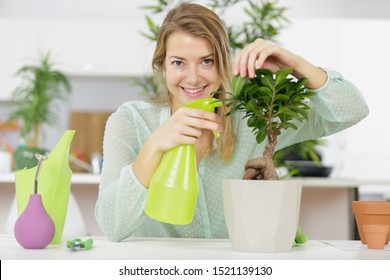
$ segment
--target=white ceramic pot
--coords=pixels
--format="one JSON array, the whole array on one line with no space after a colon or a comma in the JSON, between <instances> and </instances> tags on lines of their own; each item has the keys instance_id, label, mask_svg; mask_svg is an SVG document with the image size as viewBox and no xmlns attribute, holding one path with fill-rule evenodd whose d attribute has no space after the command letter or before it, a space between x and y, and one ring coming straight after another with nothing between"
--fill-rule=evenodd
<instances>
[{"instance_id":1,"label":"white ceramic pot","mask_svg":"<svg viewBox=\"0 0 390 280\"><path fill-rule=\"evenodd\" d=\"M233 250L248 252L262 252L267 253L286 252L291 251L298 225L301 199L302 185L300 181L291 181L285 180L273 181L251 180L223 180L223 194L225 218Z\"/></svg>"}]
</instances>

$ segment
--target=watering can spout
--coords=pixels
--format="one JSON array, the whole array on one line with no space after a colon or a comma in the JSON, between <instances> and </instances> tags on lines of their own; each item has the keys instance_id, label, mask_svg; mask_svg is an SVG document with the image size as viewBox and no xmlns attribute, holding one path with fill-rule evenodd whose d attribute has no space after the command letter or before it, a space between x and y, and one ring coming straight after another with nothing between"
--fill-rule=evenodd
<instances>
[{"instance_id":1,"label":"watering can spout","mask_svg":"<svg viewBox=\"0 0 390 280\"><path fill-rule=\"evenodd\" d=\"M62 235L65 221L71 184L72 171L69 166L68 158L70 147L76 130L66 130L62 136L50 153L45 161L42 165L42 169L39 176L39 192L42 196L42 200L45 208L49 216L53 219L55 226L55 234L51 243L56 244L60 243L62 239ZM23 212L27 205L30 196L34 190L34 182L37 166L29 169L22 169L15 172L15 181L17 204L19 216Z\"/></svg>"},{"instance_id":2,"label":"watering can spout","mask_svg":"<svg viewBox=\"0 0 390 280\"><path fill-rule=\"evenodd\" d=\"M68 156L73 137L76 131L72 130L68 130L64 132L64 133L53 149L50 153L48 157L48 159L53 162L51 163L62 164L67 164L68 160Z\"/></svg>"}]
</instances>

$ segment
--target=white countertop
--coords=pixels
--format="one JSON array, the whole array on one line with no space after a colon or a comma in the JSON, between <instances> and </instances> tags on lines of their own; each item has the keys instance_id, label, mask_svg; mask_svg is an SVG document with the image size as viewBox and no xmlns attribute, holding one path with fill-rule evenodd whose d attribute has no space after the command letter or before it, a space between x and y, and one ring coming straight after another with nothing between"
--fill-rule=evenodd
<instances>
[{"instance_id":1,"label":"white countertop","mask_svg":"<svg viewBox=\"0 0 390 280\"><path fill-rule=\"evenodd\" d=\"M50 245L44 249L40 250L28 250L21 247L12 235L0 235L0 259L5 260L21 260L25 259L56 260L78 260L82 259L93 260L199 260L238 260L242 259L249 260L341 260L390 260L390 245L387 245L384 250L369 250L359 241L328 241L335 242L336 246L332 246L323 241L310 240L304 245L293 248L291 252L281 253L249 253L233 251L230 244L229 240L223 239L212 240L208 239L161 238L130 238L121 242L110 242L104 237L90 236L82 238L82 241L92 237L94 243L91 250L72 251L66 247L66 241L73 238L64 238L62 244L54 245ZM351 248L350 250L340 249L338 243Z\"/></svg>"},{"instance_id":2,"label":"white countertop","mask_svg":"<svg viewBox=\"0 0 390 280\"><path fill-rule=\"evenodd\" d=\"M351 178L343 178L321 177L295 177L291 180L301 180L304 186L329 187L354 187L364 185L370 185L385 186L390 187L390 179L388 180L361 179L356 180ZM78 173L73 173L72 178L72 183L79 184L99 184L100 180L100 174ZM14 173L0 173L0 183L13 183L15 179Z\"/></svg>"}]
</instances>

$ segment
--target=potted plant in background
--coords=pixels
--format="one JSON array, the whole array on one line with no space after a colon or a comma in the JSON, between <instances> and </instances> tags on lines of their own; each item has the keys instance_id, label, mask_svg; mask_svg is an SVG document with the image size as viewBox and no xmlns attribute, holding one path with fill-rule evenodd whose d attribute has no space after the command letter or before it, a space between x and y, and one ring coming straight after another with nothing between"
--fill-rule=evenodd
<instances>
[{"instance_id":1,"label":"potted plant in background","mask_svg":"<svg viewBox=\"0 0 390 280\"><path fill-rule=\"evenodd\" d=\"M318 148L326 144L326 139L313 139L291 145L275 152L274 159L276 165L279 169L280 173L284 170L286 170L284 177L328 177L332 170L332 166L327 166L322 163L322 156L320 151Z\"/></svg>"},{"instance_id":2,"label":"potted plant in background","mask_svg":"<svg viewBox=\"0 0 390 280\"><path fill-rule=\"evenodd\" d=\"M39 61L35 64L31 64L23 66L17 71L16 76L21 77L21 84L13 91L11 103L15 109L9 116L8 121L20 120L22 122L19 136L20 142L17 147L14 154L16 170L26 167L29 168L36 165L37 161L34 155L35 153L44 154L48 152L40 146L40 142L42 135L42 126L45 124L52 125L56 124L58 117L56 110L53 106L55 101L61 101L66 99L72 90L67 76L63 73L54 69L54 63L51 61L50 52L39 55Z\"/></svg>"}]
</instances>

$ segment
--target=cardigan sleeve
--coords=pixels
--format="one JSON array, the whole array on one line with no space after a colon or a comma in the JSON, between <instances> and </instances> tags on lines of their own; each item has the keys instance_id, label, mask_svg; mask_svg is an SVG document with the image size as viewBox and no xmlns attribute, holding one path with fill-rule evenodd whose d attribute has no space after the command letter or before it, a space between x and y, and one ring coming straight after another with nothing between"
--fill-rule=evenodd
<instances>
[{"instance_id":1,"label":"cardigan sleeve","mask_svg":"<svg viewBox=\"0 0 390 280\"><path fill-rule=\"evenodd\" d=\"M334 134L350 127L358 123L368 115L369 109L360 91L351 83L343 78L341 74L335 71L327 71L328 78L324 85L320 88L315 90L316 94L312 96L310 101L311 111L310 109L308 120L297 124L299 129L295 130L290 128L281 133L278 144L276 148L278 150L293 144L311 139L316 139Z\"/></svg>"},{"instance_id":2,"label":"cardigan sleeve","mask_svg":"<svg viewBox=\"0 0 390 280\"><path fill-rule=\"evenodd\" d=\"M149 125L133 106L122 106L116 112L111 115L106 124L103 145L103 166L99 188L99 194L95 209L95 213L97 221L104 234L112 241L120 241L130 236L145 219L145 215L143 211L147 195L147 191L138 180L133 171L132 165L145 139L151 132Z\"/></svg>"}]
</instances>

